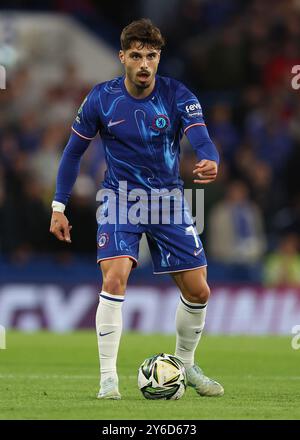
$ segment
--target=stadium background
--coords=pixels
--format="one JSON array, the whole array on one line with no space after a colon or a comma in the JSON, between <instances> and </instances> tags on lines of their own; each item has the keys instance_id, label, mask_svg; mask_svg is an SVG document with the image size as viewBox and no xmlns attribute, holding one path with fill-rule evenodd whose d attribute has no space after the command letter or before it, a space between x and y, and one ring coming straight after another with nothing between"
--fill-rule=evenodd
<instances>
[{"instance_id":1,"label":"stadium background","mask_svg":"<svg viewBox=\"0 0 300 440\"><path fill-rule=\"evenodd\" d=\"M205 332L221 334L290 334L293 326L300 323L300 189L299 180L300 158L300 91L292 88L292 66L300 64L300 6L298 1L180 0L149 0L124 2L116 8L108 2L55 0L42 2L3 1L0 12L0 64L6 68L6 90L0 90L0 325L30 331L45 329L61 331L92 327L101 277L95 262L96 196L105 168L101 140L97 136L82 160L80 174L66 213L73 227L71 247L61 243L49 234L50 208L60 156L68 138L72 121L81 102L92 86L122 73L118 58L120 30L133 19L144 16L151 18L161 29L168 42L162 56L159 72L182 81L200 98L210 134L221 154L221 165L217 182L205 188L205 229L202 237L209 261L208 276L212 291ZM154 276L147 247L143 241L140 251L139 267L130 278L124 310L125 328L148 332L157 331L172 333L178 293L168 276ZM187 188L193 187L191 172L196 159L185 138L182 143L182 174Z\"/></svg>"}]
</instances>

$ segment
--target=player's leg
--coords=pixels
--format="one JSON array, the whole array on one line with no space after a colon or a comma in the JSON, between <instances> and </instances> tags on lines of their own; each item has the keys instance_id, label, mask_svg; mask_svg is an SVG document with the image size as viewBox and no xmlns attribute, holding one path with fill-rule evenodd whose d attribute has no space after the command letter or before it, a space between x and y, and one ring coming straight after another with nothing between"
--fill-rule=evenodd
<instances>
[{"instance_id":1,"label":"player's leg","mask_svg":"<svg viewBox=\"0 0 300 440\"><path fill-rule=\"evenodd\" d=\"M205 396L219 396L223 395L224 391L223 387L217 382L205 376L200 368L194 364L194 359L195 351L199 343L205 323L207 304L210 293L209 287L207 283L206 267L202 267L197 269L184 271L170 274L181 291L180 299L176 313L176 346L175 355L182 360L186 368L189 385L195 388L198 394Z\"/></svg>"},{"instance_id":2,"label":"player's leg","mask_svg":"<svg viewBox=\"0 0 300 440\"><path fill-rule=\"evenodd\" d=\"M98 343L100 366L100 391L97 398L121 399L118 387L118 379L116 366L118 351L122 330L122 307L128 278L132 268L133 260L128 257L118 257L120 258L107 259L100 262L103 279L102 290L99 296L99 303L96 315L96 326Z\"/></svg>"},{"instance_id":3,"label":"player's leg","mask_svg":"<svg viewBox=\"0 0 300 440\"><path fill-rule=\"evenodd\" d=\"M210 292L206 279L206 271L207 261L200 237L194 225L186 203L182 204L179 196L179 204L174 202L174 214L181 210L182 214L182 222L173 222L148 226L147 237L154 267L154 273L170 273L181 291L181 295L176 315L176 328L177 332L176 355L182 359L187 369L188 384L194 387L200 395L216 396L224 393L223 387L216 382L206 377L198 366L194 365L194 353L199 342L205 321L206 307Z\"/></svg>"},{"instance_id":4,"label":"player's leg","mask_svg":"<svg viewBox=\"0 0 300 440\"><path fill-rule=\"evenodd\" d=\"M210 292L206 279L206 267L193 270L174 273L171 275L181 292L180 300L176 312L176 326L177 334L175 354L184 362L187 369L194 365L194 354L197 346L200 340L205 323L207 304Z\"/></svg>"}]
</instances>

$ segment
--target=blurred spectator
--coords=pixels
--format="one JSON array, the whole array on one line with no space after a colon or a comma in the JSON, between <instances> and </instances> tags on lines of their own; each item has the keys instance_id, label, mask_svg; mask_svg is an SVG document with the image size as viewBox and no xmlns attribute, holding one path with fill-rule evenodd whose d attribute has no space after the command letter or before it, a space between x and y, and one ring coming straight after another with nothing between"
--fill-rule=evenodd
<instances>
[{"instance_id":1,"label":"blurred spectator","mask_svg":"<svg viewBox=\"0 0 300 440\"><path fill-rule=\"evenodd\" d=\"M268 102L263 110L253 112L247 117L246 126L248 140L252 145L257 158L270 164L274 171L274 172L279 173L284 167L293 149L293 139L286 121L283 117L283 103L278 99L273 99Z\"/></svg>"},{"instance_id":2,"label":"blurred spectator","mask_svg":"<svg viewBox=\"0 0 300 440\"><path fill-rule=\"evenodd\" d=\"M243 35L240 28L240 22L232 23L221 30L219 35L214 35L209 39L204 40L202 36L197 35L190 39L188 43L189 66L190 74L194 84L198 88L205 88L209 90L231 90L241 87L245 82L245 72L244 46Z\"/></svg>"},{"instance_id":3,"label":"blurred spectator","mask_svg":"<svg viewBox=\"0 0 300 440\"><path fill-rule=\"evenodd\" d=\"M234 181L228 185L226 193L225 199L216 204L210 213L208 226L209 236L208 248L211 257L214 261L226 264L251 265L260 262L266 247L266 242L264 233L263 220L260 212L257 206L249 199L247 186L241 181Z\"/></svg>"},{"instance_id":4,"label":"blurred spectator","mask_svg":"<svg viewBox=\"0 0 300 440\"><path fill-rule=\"evenodd\" d=\"M59 150L59 146L63 145L65 137L65 127L59 124L51 125L53 126L48 126L43 135L39 149L29 160L28 166L39 182L41 192L44 196L45 204L49 206L53 198L53 191L55 187L56 176L61 154Z\"/></svg>"},{"instance_id":5,"label":"blurred spectator","mask_svg":"<svg viewBox=\"0 0 300 440\"><path fill-rule=\"evenodd\" d=\"M42 131L40 117L36 110L32 109L33 110L26 110L21 116L19 120L17 129L19 145L20 145L20 149L34 153L37 150L41 135L42 135Z\"/></svg>"},{"instance_id":6,"label":"blurred spectator","mask_svg":"<svg viewBox=\"0 0 300 440\"><path fill-rule=\"evenodd\" d=\"M289 285L300 286L300 242L299 235L292 233L282 237L277 249L266 257L264 265L264 276L263 280L265 285L270 286L280 286Z\"/></svg>"},{"instance_id":7,"label":"blurred spectator","mask_svg":"<svg viewBox=\"0 0 300 440\"><path fill-rule=\"evenodd\" d=\"M2 202L1 211L1 221L3 229L3 233L1 243L2 250L6 253L11 256L12 260L16 262L25 261L36 253L41 253L49 250L47 246L48 237L46 233L49 226L49 208L46 209L41 198L42 194L40 190L40 186L38 181L30 175L24 175L22 180L19 197L14 198L8 197Z\"/></svg>"},{"instance_id":8,"label":"blurred spectator","mask_svg":"<svg viewBox=\"0 0 300 440\"><path fill-rule=\"evenodd\" d=\"M228 161L232 161L236 150L238 146L239 142L239 134L236 125L234 125L232 118L232 113L230 105L220 103L213 106L210 119L209 128L210 135L213 141L220 146L220 153L222 154L222 158Z\"/></svg>"}]
</instances>

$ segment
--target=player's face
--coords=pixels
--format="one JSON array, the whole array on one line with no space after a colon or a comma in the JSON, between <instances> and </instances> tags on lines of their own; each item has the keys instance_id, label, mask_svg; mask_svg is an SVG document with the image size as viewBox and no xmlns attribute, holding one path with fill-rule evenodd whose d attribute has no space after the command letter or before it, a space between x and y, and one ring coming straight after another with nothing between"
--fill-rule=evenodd
<instances>
[{"instance_id":1,"label":"player's face","mask_svg":"<svg viewBox=\"0 0 300 440\"><path fill-rule=\"evenodd\" d=\"M136 42L131 45L131 48L125 51L120 50L120 59L125 68L126 77L130 82L134 86L139 89L146 89L150 87L154 84L155 77L160 59L160 50L155 49L148 46L142 47L141 42Z\"/></svg>"}]
</instances>

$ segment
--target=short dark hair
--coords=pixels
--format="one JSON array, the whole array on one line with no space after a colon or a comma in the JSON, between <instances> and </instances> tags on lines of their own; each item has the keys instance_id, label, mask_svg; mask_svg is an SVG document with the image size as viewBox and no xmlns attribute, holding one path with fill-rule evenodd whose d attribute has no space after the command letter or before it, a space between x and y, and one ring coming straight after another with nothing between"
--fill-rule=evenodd
<instances>
[{"instance_id":1,"label":"short dark hair","mask_svg":"<svg viewBox=\"0 0 300 440\"><path fill-rule=\"evenodd\" d=\"M123 29L120 37L122 50L128 50L133 42L141 42L141 47L149 46L159 50L164 46L165 42L160 30L154 26L150 19L143 18L132 22Z\"/></svg>"}]
</instances>

